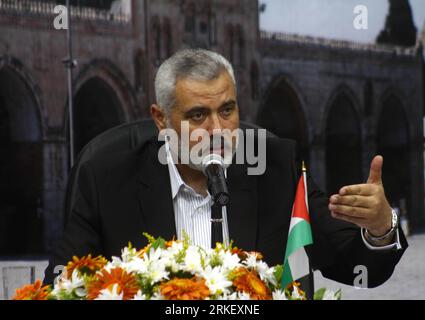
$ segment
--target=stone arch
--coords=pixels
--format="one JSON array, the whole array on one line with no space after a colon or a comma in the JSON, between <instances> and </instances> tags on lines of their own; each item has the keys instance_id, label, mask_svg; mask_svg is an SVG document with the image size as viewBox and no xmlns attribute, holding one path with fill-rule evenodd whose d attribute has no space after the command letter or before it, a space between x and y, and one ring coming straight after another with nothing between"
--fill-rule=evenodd
<instances>
[{"instance_id":1,"label":"stone arch","mask_svg":"<svg viewBox=\"0 0 425 320\"><path fill-rule=\"evenodd\" d=\"M137 117L137 106L135 97L132 88L122 73L110 62L103 60L98 60L91 63L82 71L77 79L74 94L74 126L75 150L76 155L86 143L99 134L110 128L125 122L128 122Z\"/></svg>"},{"instance_id":2,"label":"stone arch","mask_svg":"<svg viewBox=\"0 0 425 320\"><path fill-rule=\"evenodd\" d=\"M0 59L0 155L0 191L2 198L0 205L0 255L27 255L44 253L44 238L43 217L41 213L43 206L43 147L44 127L39 96L29 74L18 60L11 58Z\"/></svg>"},{"instance_id":3,"label":"stone arch","mask_svg":"<svg viewBox=\"0 0 425 320\"><path fill-rule=\"evenodd\" d=\"M410 126L407 114L399 94L387 92L383 96L381 102L381 107L376 128L376 139L377 153L384 157L383 176L383 182L385 186L386 195L391 205L396 206L400 208L409 215L413 214L410 209L411 207L411 196L412 186L410 174L411 142Z\"/></svg>"},{"instance_id":4,"label":"stone arch","mask_svg":"<svg viewBox=\"0 0 425 320\"><path fill-rule=\"evenodd\" d=\"M309 161L309 140L307 120L304 110L303 101L299 92L293 84L289 82L287 77L283 76L277 76L272 82L265 94L261 108L257 116L257 123L270 131L280 137L292 139L296 141L299 149L299 153L302 159Z\"/></svg>"},{"instance_id":5,"label":"stone arch","mask_svg":"<svg viewBox=\"0 0 425 320\"><path fill-rule=\"evenodd\" d=\"M325 133L326 167L326 189L329 194L338 193L339 189L346 185L357 184L362 181L362 137L361 122L356 104L349 90L345 87L341 87L335 91L330 100L327 109L327 113Z\"/></svg>"}]
</instances>

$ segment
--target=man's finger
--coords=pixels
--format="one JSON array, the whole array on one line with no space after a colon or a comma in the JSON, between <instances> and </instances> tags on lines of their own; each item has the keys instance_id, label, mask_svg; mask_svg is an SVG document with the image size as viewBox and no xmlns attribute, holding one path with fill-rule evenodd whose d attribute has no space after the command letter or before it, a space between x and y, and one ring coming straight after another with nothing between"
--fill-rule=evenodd
<instances>
[{"instance_id":1,"label":"man's finger","mask_svg":"<svg viewBox=\"0 0 425 320\"><path fill-rule=\"evenodd\" d=\"M331 204L340 205L344 205L356 207L370 208L374 205L373 198L370 196L352 195L342 196L338 195L334 195L330 198L330 202Z\"/></svg>"},{"instance_id":2,"label":"man's finger","mask_svg":"<svg viewBox=\"0 0 425 320\"><path fill-rule=\"evenodd\" d=\"M369 196L373 195L376 191L376 187L372 184L358 184L360 185L356 185L346 186L340 189L339 195L342 196L352 195L365 196Z\"/></svg>"},{"instance_id":3,"label":"man's finger","mask_svg":"<svg viewBox=\"0 0 425 320\"><path fill-rule=\"evenodd\" d=\"M331 215L333 218L348 222L356 225L360 227L365 227L364 221L366 220L362 219L353 217L350 217L342 215L336 212L331 212Z\"/></svg>"},{"instance_id":4,"label":"man's finger","mask_svg":"<svg viewBox=\"0 0 425 320\"><path fill-rule=\"evenodd\" d=\"M330 204L329 206L329 210L335 213L350 217L358 218L362 219L366 218L371 215L369 209L364 208L360 207L356 207L344 205L340 205Z\"/></svg>"},{"instance_id":5,"label":"man's finger","mask_svg":"<svg viewBox=\"0 0 425 320\"><path fill-rule=\"evenodd\" d=\"M376 184L382 184L382 173L383 161L383 157L381 156L377 156L372 160L371 164L369 176L367 183Z\"/></svg>"}]
</instances>

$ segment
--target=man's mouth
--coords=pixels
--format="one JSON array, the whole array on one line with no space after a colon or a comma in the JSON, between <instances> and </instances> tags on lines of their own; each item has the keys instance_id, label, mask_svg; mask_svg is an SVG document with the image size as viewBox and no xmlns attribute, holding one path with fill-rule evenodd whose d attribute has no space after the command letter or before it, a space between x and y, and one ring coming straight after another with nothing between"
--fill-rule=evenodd
<instances>
[{"instance_id":1,"label":"man's mouth","mask_svg":"<svg viewBox=\"0 0 425 320\"><path fill-rule=\"evenodd\" d=\"M210 148L210 154L217 154L223 156L224 154L224 148L222 147L220 148Z\"/></svg>"}]
</instances>

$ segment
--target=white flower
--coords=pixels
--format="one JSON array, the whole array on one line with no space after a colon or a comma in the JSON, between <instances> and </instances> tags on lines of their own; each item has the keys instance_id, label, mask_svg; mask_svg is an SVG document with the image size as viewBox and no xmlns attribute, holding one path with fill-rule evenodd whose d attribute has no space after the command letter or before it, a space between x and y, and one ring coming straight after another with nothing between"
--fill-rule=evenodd
<instances>
[{"instance_id":1,"label":"white flower","mask_svg":"<svg viewBox=\"0 0 425 320\"><path fill-rule=\"evenodd\" d=\"M243 262L248 268L255 269L257 268L258 262L257 260L258 254L254 252L255 253L248 253L246 258Z\"/></svg>"},{"instance_id":2,"label":"white flower","mask_svg":"<svg viewBox=\"0 0 425 320\"><path fill-rule=\"evenodd\" d=\"M147 300L147 296L144 294L142 294L141 290L139 290L132 300Z\"/></svg>"},{"instance_id":3,"label":"white flower","mask_svg":"<svg viewBox=\"0 0 425 320\"><path fill-rule=\"evenodd\" d=\"M211 268L211 266L207 266L203 272L202 271L201 276L206 280L206 284L209 288L211 292L213 295L217 293L225 293L229 292L229 288L232 286L232 282L227 279L226 274L224 274L221 267L219 267Z\"/></svg>"},{"instance_id":4,"label":"white flower","mask_svg":"<svg viewBox=\"0 0 425 320\"><path fill-rule=\"evenodd\" d=\"M165 300L165 298L160 292L156 292L152 295L151 300Z\"/></svg>"},{"instance_id":5,"label":"white flower","mask_svg":"<svg viewBox=\"0 0 425 320\"><path fill-rule=\"evenodd\" d=\"M304 298L300 293L298 288L297 286L293 286L293 290L292 293L291 298L295 300L299 300Z\"/></svg>"},{"instance_id":6,"label":"white flower","mask_svg":"<svg viewBox=\"0 0 425 320\"><path fill-rule=\"evenodd\" d=\"M138 257L136 258L134 258L130 261L126 263L123 263L121 267L126 271L129 272L133 272L137 274L142 274L147 272L148 271L149 261L147 261Z\"/></svg>"},{"instance_id":7,"label":"white flower","mask_svg":"<svg viewBox=\"0 0 425 320\"><path fill-rule=\"evenodd\" d=\"M84 282L83 278L81 278L77 269L74 269L70 280L67 279L63 276L60 277L56 283L55 282L54 288L52 291L52 295L56 296L62 291L63 291L68 294L71 294L74 290L74 292L77 296L81 298L85 296L86 295L86 291L84 286Z\"/></svg>"},{"instance_id":8,"label":"white flower","mask_svg":"<svg viewBox=\"0 0 425 320\"><path fill-rule=\"evenodd\" d=\"M98 296L95 300L123 300L123 293L122 291L119 295L118 292L118 284L114 284L112 288L113 289L105 289L101 290Z\"/></svg>"},{"instance_id":9,"label":"white flower","mask_svg":"<svg viewBox=\"0 0 425 320\"><path fill-rule=\"evenodd\" d=\"M272 296L274 301L275 300L288 300L284 292L284 291L278 289L278 290L273 291Z\"/></svg>"},{"instance_id":10,"label":"white flower","mask_svg":"<svg viewBox=\"0 0 425 320\"><path fill-rule=\"evenodd\" d=\"M248 293L244 292L235 292L229 295L224 295L217 300L251 300L251 296Z\"/></svg>"},{"instance_id":11,"label":"white flower","mask_svg":"<svg viewBox=\"0 0 425 320\"><path fill-rule=\"evenodd\" d=\"M121 258L124 263L132 261L133 259L137 257L137 251L135 248L131 248L125 247L122 251Z\"/></svg>"},{"instance_id":12,"label":"white flower","mask_svg":"<svg viewBox=\"0 0 425 320\"><path fill-rule=\"evenodd\" d=\"M150 280L151 285L152 285L163 280L168 279L169 273L166 268L168 262L167 258L163 257L163 250L159 248L155 250L153 249L149 250L149 252L144 255L142 260L145 264L146 269L143 274Z\"/></svg>"},{"instance_id":13,"label":"white flower","mask_svg":"<svg viewBox=\"0 0 425 320\"><path fill-rule=\"evenodd\" d=\"M257 273L258 271L261 280L264 281L265 281L274 286L278 285L277 284L276 278L275 275L275 269L274 267L270 268L268 266L265 262L264 264L260 264L257 268Z\"/></svg>"},{"instance_id":14,"label":"white flower","mask_svg":"<svg viewBox=\"0 0 425 320\"><path fill-rule=\"evenodd\" d=\"M233 270L241 266L240 259L237 254L232 254L231 252L227 251L221 251L219 254L220 258L222 261L222 267L227 270Z\"/></svg>"},{"instance_id":15,"label":"white flower","mask_svg":"<svg viewBox=\"0 0 425 320\"><path fill-rule=\"evenodd\" d=\"M276 279L274 275L275 269L276 268L270 268L264 261L258 260L258 254L254 252L255 253L248 253L248 255L246 259L243 263L244 264L250 269L256 270L262 281L266 281L272 285L276 285Z\"/></svg>"},{"instance_id":16,"label":"white flower","mask_svg":"<svg viewBox=\"0 0 425 320\"><path fill-rule=\"evenodd\" d=\"M120 258L116 257L112 257L112 261L108 262L105 266L104 269L109 272L113 269L120 267L121 268L125 269L125 265Z\"/></svg>"},{"instance_id":17,"label":"white flower","mask_svg":"<svg viewBox=\"0 0 425 320\"><path fill-rule=\"evenodd\" d=\"M199 251L199 248L192 246L191 246L186 250L186 254L184 260L184 270L194 274L201 272L202 270L201 255Z\"/></svg>"}]
</instances>

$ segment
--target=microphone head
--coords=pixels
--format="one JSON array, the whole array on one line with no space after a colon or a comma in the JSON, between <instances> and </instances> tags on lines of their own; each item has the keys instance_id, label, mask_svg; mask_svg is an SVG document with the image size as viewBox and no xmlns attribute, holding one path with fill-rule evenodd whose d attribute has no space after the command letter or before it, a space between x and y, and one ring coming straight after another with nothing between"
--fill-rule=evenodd
<instances>
[{"instance_id":1,"label":"microphone head","mask_svg":"<svg viewBox=\"0 0 425 320\"><path fill-rule=\"evenodd\" d=\"M213 164L218 165L223 168L225 167L224 162L223 156L216 154L213 153L208 155L202 160L202 170L205 175L206 175L206 171L207 167Z\"/></svg>"}]
</instances>

